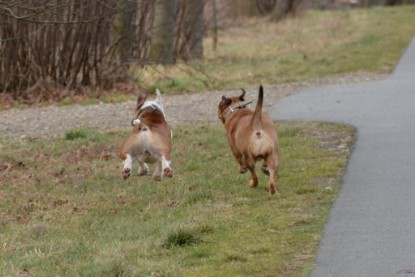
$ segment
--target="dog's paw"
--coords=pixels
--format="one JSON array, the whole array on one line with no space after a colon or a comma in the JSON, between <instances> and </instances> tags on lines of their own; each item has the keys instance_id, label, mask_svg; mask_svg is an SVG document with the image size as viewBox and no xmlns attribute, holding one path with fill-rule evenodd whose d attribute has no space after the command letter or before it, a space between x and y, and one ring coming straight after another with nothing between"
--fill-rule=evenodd
<instances>
[{"instance_id":1,"label":"dog's paw","mask_svg":"<svg viewBox=\"0 0 415 277\"><path fill-rule=\"evenodd\" d=\"M276 191L275 187L273 184L270 184L269 189L269 193L272 195L276 193L277 192L278 195L278 191Z\"/></svg>"},{"instance_id":2,"label":"dog's paw","mask_svg":"<svg viewBox=\"0 0 415 277\"><path fill-rule=\"evenodd\" d=\"M148 174L149 170L148 168L143 168L141 169L140 169L138 174L139 176L143 176L147 174Z\"/></svg>"},{"instance_id":3,"label":"dog's paw","mask_svg":"<svg viewBox=\"0 0 415 277\"><path fill-rule=\"evenodd\" d=\"M163 172L164 172L164 175L170 178L174 177L173 176L173 171L170 167L166 167L168 168L165 168Z\"/></svg>"},{"instance_id":4,"label":"dog's paw","mask_svg":"<svg viewBox=\"0 0 415 277\"><path fill-rule=\"evenodd\" d=\"M124 180L128 178L130 175L131 169L129 168L123 168L122 171L123 178Z\"/></svg>"},{"instance_id":5,"label":"dog's paw","mask_svg":"<svg viewBox=\"0 0 415 277\"><path fill-rule=\"evenodd\" d=\"M239 172L241 174L243 174L247 172L248 170L248 168L241 166Z\"/></svg>"},{"instance_id":6,"label":"dog's paw","mask_svg":"<svg viewBox=\"0 0 415 277\"><path fill-rule=\"evenodd\" d=\"M258 186L258 180L251 179L250 182L250 186L254 188Z\"/></svg>"},{"instance_id":7,"label":"dog's paw","mask_svg":"<svg viewBox=\"0 0 415 277\"><path fill-rule=\"evenodd\" d=\"M163 178L159 175L154 175L152 176L153 180L157 181L161 181L162 179Z\"/></svg>"}]
</instances>

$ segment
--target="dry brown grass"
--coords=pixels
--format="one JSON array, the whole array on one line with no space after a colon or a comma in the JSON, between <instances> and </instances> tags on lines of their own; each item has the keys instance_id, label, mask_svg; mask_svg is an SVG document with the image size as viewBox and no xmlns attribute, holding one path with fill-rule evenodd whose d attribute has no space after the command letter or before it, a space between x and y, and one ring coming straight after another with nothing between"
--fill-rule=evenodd
<instances>
[{"instance_id":1,"label":"dry brown grass","mask_svg":"<svg viewBox=\"0 0 415 277\"><path fill-rule=\"evenodd\" d=\"M211 50L211 39L206 37L204 45L205 49L204 60L197 62L167 67L159 66L136 69L133 74L142 85L151 89L158 87L167 92L200 91L215 89L224 89L251 86L261 84L274 84L304 80L338 74L362 71L369 72L390 72L415 32L414 6L403 6L391 8L378 8L358 10L330 11L310 11L303 17L293 18L277 23L272 23L266 19L250 19L238 22L232 27L220 32L217 51Z\"/></svg>"}]
</instances>

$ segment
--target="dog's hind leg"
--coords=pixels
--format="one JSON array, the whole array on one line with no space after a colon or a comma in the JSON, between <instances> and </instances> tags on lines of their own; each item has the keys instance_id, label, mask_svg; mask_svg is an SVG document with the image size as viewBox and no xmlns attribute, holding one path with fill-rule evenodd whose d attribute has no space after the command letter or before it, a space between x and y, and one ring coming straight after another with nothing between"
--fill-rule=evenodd
<instances>
[{"instance_id":1,"label":"dog's hind leg","mask_svg":"<svg viewBox=\"0 0 415 277\"><path fill-rule=\"evenodd\" d=\"M266 162L264 162L261 169L264 174L268 176L270 175L269 169L268 168L268 164L267 166Z\"/></svg>"},{"instance_id":2,"label":"dog's hind leg","mask_svg":"<svg viewBox=\"0 0 415 277\"><path fill-rule=\"evenodd\" d=\"M269 185L269 190L270 194L275 194L276 190L275 177L275 171L273 170L271 170L269 176L270 174Z\"/></svg>"},{"instance_id":3,"label":"dog's hind leg","mask_svg":"<svg viewBox=\"0 0 415 277\"><path fill-rule=\"evenodd\" d=\"M161 158L161 165L163 174L170 178L173 177L173 171L170 165L171 161L166 159L167 158L163 155Z\"/></svg>"},{"instance_id":4,"label":"dog's hind leg","mask_svg":"<svg viewBox=\"0 0 415 277\"><path fill-rule=\"evenodd\" d=\"M139 176L143 176L147 174L149 172L149 168L147 164L139 160L138 161L138 174Z\"/></svg>"},{"instance_id":5,"label":"dog's hind leg","mask_svg":"<svg viewBox=\"0 0 415 277\"><path fill-rule=\"evenodd\" d=\"M130 176L131 172L132 162L132 158L130 154L126 154L126 158L125 158L123 167L122 172L122 173L124 180L128 178Z\"/></svg>"},{"instance_id":6,"label":"dog's hind leg","mask_svg":"<svg viewBox=\"0 0 415 277\"><path fill-rule=\"evenodd\" d=\"M245 157L244 157L241 155L238 160L239 165L240 163L240 168L239 173L241 173L242 174L247 172L248 171L248 167L245 162Z\"/></svg>"},{"instance_id":7,"label":"dog's hind leg","mask_svg":"<svg viewBox=\"0 0 415 277\"><path fill-rule=\"evenodd\" d=\"M252 163L249 167L250 173L251 171L252 179L250 181L250 186L253 187L257 187L258 185L258 179L255 169L255 162L252 166Z\"/></svg>"},{"instance_id":8,"label":"dog's hind leg","mask_svg":"<svg viewBox=\"0 0 415 277\"><path fill-rule=\"evenodd\" d=\"M266 160L266 163L269 175L269 190L270 194L274 194L277 191L275 178L277 177L279 169L279 165L278 158L276 155L269 155Z\"/></svg>"}]
</instances>

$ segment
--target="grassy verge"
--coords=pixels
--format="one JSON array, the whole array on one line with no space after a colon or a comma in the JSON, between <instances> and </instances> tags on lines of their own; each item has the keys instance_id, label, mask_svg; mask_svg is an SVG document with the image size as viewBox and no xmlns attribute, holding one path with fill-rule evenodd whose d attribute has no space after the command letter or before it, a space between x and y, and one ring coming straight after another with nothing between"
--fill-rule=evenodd
<instances>
[{"instance_id":1,"label":"grassy verge","mask_svg":"<svg viewBox=\"0 0 415 277\"><path fill-rule=\"evenodd\" d=\"M333 202L338 193L341 179L353 141L354 129L347 126L316 123L277 123L282 151L282 167L278 180L279 196L269 196L265 176L261 176L259 188L253 189L248 186L249 175L241 175L227 145L223 128L220 124L204 123L195 127L183 126L175 129L173 164L176 177L160 182L153 181L150 176L138 177L136 173L126 181L121 181L120 164L116 154L117 149L127 132L107 134L80 127L67 133L67 139L25 141L0 139L0 271L0 276L15 276L22 274L29 276L286 276L307 276L310 270L323 225Z\"/></svg>"},{"instance_id":2,"label":"grassy verge","mask_svg":"<svg viewBox=\"0 0 415 277\"><path fill-rule=\"evenodd\" d=\"M217 51L212 51L210 38L205 38L204 49L204 60L186 65L182 64L171 67L153 66L135 70L134 76L140 84L151 89L157 87L166 92L200 91L255 86L260 83L273 84L325 77L330 75L357 72L390 72L414 35L415 35L415 6L401 6L397 7L380 7L368 9L333 11L325 11L309 10L305 16L291 19L276 24L264 19L251 19L239 22L238 26L221 31L219 35L219 45Z\"/></svg>"}]
</instances>

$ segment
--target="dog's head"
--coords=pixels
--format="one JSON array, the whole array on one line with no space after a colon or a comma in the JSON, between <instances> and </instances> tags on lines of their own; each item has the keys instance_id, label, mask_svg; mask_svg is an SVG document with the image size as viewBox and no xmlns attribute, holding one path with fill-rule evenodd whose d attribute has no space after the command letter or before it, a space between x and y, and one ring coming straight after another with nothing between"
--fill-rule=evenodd
<instances>
[{"instance_id":1,"label":"dog's head","mask_svg":"<svg viewBox=\"0 0 415 277\"><path fill-rule=\"evenodd\" d=\"M137 101L135 113L135 118L136 119L132 120L132 125L135 126L139 124L140 124L140 118L147 110L150 111L155 111L160 112L163 116L164 117L165 115L163 106L161 98L161 94L159 90L157 88L156 90L157 98L154 100L147 100L147 95L146 93L142 93L138 96Z\"/></svg>"},{"instance_id":2,"label":"dog's head","mask_svg":"<svg viewBox=\"0 0 415 277\"><path fill-rule=\"evenodd\" d=\"M217 111L219 119L224 123L225 123L226 117L237 109L245 100L245 96L246 92L244 89L240 89L242 90L242 94L239 96L234 96L229 98L224 96L222 96L222 98L218 106L218 111Z\"/></svg>"}]
</instances>

